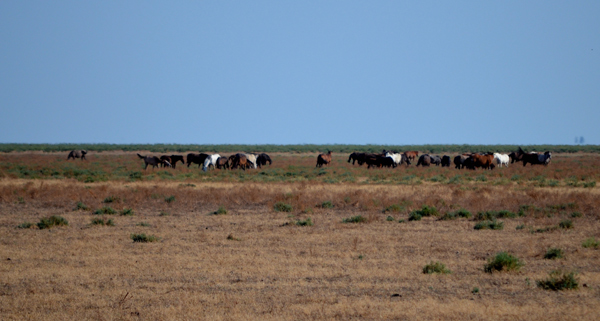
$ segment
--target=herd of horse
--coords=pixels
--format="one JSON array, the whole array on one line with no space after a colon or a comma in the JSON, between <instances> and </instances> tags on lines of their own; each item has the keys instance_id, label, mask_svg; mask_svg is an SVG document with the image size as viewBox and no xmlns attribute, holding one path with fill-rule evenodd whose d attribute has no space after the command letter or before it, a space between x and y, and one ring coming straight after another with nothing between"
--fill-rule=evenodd
<instances>
[{"instance_id":1,"label":"herd of horse","mask_svg":"<svg viewBox=\"0 0 600 321\"><path fill-rule=\"evenodd\" d=\"M176 168L177 163L180 162L188 167L192 164L198 164L198 169L201 165L204 172L210 169L255 169L272 163L270 156L265 153L237 153L228 157L217 154L196 153L189 153L185 159L183 155L144 156L137 154L139 158L144 160L146 170L149 165L153 168L164 167ZM486 153L464 153L456 156L452 159L456 169L493 169L497 166L501 167L516 162L522 162L524 167L528 164L535 165L549 165L552 155L549 150L543 153L533 152L525 152L519 147L517 151L509 154L503 154L490 152ZM383 150L382 153L369 153L355 152L351 153L348 159L348 163L361 165L366 164L368 168L396 167L402 165L410 166L418 157L416 166L427 167L433 165L445 167L451 167L451 156L445 155L441 157L436 155L424 154L420 156L418 151L406 151L402 153ZM317 156L316 168L331 164L332 159L332 151ZM85 160L86 150L74 150L69 153L67 160L78 158Z\"/></svg>"},{"instance_id":2,"label":"herd of horse","mask_svg":"<svg viewBox=\"0 0 600 321\"><path fill-rule=\"evenodd\" d=\"M545 165L549 164L552 156L551 152L547 151L543 153L533 152L526 153L519 146L518 151L507 154L503 154L490 152L484 153L465 153L454 157L453 162L456 169L460 169L465 168L474 170L478 168L487 169L493 169L497 166L501 167L503 166L508 167L508 163L522 162L525 167L527 164L536 165L540 164ZM451 157L447 155L441 157L436 155L424 154L419 157L419 151L407 151L403 153L393 152L383 150L381 154L353 152L348 159L348 163L357 164L360 166L367 163L367 168L376 167L396 167L403 164L409 166L414 159L418 158L416 166L420 166L427 167L431 165L446 167L451 167ZM316 165L319 166L319 160Z\"/></svg>"}]
</instances>

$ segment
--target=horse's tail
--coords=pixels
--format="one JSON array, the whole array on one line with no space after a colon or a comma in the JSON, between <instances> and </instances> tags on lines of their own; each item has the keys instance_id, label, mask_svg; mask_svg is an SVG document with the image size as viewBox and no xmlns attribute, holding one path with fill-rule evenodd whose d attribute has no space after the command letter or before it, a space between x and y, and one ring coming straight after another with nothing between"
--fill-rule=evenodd
<instances>
[{"instance_id":1,"label":"horse's tail","mask_svg":"<svg viewBox=\"0 0 600 321\"><path fill-rule=\"evenodd\" d=\"M144 159L146 158L138 153L137 156L142 159Z\"/></svg>"}]
</instances>

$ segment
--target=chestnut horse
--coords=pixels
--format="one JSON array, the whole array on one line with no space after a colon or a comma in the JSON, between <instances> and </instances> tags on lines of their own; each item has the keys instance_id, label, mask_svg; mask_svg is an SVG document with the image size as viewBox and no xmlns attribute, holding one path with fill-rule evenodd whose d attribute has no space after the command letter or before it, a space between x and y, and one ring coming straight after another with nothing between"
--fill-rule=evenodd
<instances>
[{"instance_id":1,"label":"chestnut horse","mask_svg":"<svg viewBox=\"0 0 600 321\"><path fill-rule=\"evenodd\" d=\"M419 155L419 152L417 151L406 151L404 153L408 159L412 161L416 159Z\"/></svg>"},{"instance_id":2,"label":"chestnut horse","mask_svg":"<svg viewBox=\"0 0 600 321\"><path fill-rule=\"evenodd\" d=\"M332 157L332 152L330 151L329 150L327 154L319 154L317 158L317 162L316 167L321 167L324 165L329 165L331 161Z\"/></svg>"}]
</instances>

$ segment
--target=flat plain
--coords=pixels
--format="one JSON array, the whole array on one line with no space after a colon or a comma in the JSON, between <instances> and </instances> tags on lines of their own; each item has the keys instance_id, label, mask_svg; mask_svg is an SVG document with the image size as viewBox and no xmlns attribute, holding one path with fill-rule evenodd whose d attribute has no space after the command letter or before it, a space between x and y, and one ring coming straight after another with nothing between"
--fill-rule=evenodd
<instances>
[{"instance_id":1,"label":"flat plain","mask_svg":"<svg viewBox=\"0 0 600 321\"><path fill-rule=\"evenodd\" d=\"M0 153L0 315L2 320L252 320L358 319L375 320L433 319L448 320L600 320L600 250L592 245L600 238L600 192L596 184L600 174L600 157L596 154L557 154L548 167L512 164L507 168L471 171L437 167L421 168L368 169L347 163L347 155L336 154L330 167L315 168L316 154L272 153L273 164L262 169L202 172L197 166L144 170L135 153L108 152L88 155L88 161L66 161L65 153ZM574 272L578 288L559 291L546 290L537 285L555 271ZM520 270L486 273L484 266L499 252L508 252L521 260ZM38 222L55 215L66 219L68 225L40 229ZM450 274L423 274L425 265L435 262L444 263ZM502 224L502 229L474 229L476 225L495 215L492 220ZM409 218L426 207L438 212L415 221ZM562 259L545 259L549 249L561 249ZM134 242L132 236L156 237L155 242ZM451 217L460 210L471 213L470 217Z\"/></svg>"}]
</instances>

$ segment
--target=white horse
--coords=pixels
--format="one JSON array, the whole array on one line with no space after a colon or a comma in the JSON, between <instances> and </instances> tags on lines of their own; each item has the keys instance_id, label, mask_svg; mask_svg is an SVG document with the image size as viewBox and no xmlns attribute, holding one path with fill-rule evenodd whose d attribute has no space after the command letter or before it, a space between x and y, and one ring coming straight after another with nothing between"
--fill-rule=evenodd
<instances>
[{"instance_id":1,"label":"white horse","mask_svg":"<svg viewBox=\"0 0 600 321\"><path fill-rule=\"evenodd\" d=\"M510 160L510 158L507 154L503 154L495 153L492 155L494 156L494 160L499 167L503 167L501 166L504 165L507 167Z\"/></svg>"},{"instance_id":2,"label":"white horse","mask_svg":"<svg viewBox=\"0 0 600 321\"><path fill-rule=\"evenodd\" d=\"M385 155L387 157L392 158L392 159L396 166L400 165L402 160L402 154L397 153L393 153L388 151Z\"/></svg>"},{"instance_id":3,"label":"white horse","mask_svg":"<svg viewBox=\"0 0 600 321\"><path fill-rule=\"evenodd\" d=\"M245 153L245 155L248 161L252 164L252 168L256 169L257 167L257 155L249 153Z\"/></svg>"},{"instance_id":4,"label":"white horse","mask_svg":"<svg viewBox=\"0 0 600 321\"><path fill-rule=\"evenodd\" d=\"M202 170L205 171L207 171L212 164L213 169L214 169L220 156L219 154L213 154L211 155L210 155L205 159Z\"/></svg>"}]
</instances>

